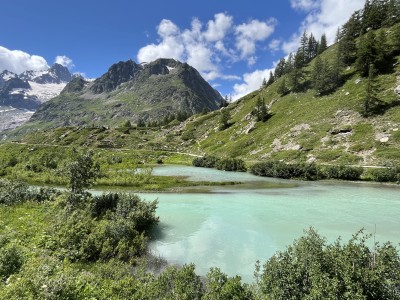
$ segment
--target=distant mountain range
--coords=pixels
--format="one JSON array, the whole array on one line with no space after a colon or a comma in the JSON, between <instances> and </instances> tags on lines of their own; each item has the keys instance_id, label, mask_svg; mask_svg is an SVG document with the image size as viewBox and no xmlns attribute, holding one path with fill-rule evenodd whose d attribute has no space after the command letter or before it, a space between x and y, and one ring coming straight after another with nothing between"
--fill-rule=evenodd
<instances>
[{"instance_id":1,"label":"distant mountain range","mask_svg":"<svg viewBox=\"0 0 400 300\"><path fill-rule=\"evenodd\" d=\"M27 125L34 129L36 123L40 128L76 125L80 126L91 125L116 125L126 121L136 123L140 121L147 122L162 121L165 117L180 114L188 116L205 111L210 111L218 109L223 100L222 96L203 79L197 70L187 64L171 59L159 59L153 62L137 64L131 60L117 63L111 66L107 72L99 78L91 82L79 77L73 79L65 87L60 95L40 106Z\"/></svg>"},{"instance_id":2,"label":"distant mountain range","mask_svg":"<svg viewBox=\"0 0 400 300\"><path fill-rule=\"evenodd\" d=\"M73 77L67 68L59 64L55 64L47 70L39 71L26 71L18 75L5 69L0 75L0 106L10 106L14 108L34 110L40 106L41 104L58 95L66 85Z\"/></svg>"}]
</instances>

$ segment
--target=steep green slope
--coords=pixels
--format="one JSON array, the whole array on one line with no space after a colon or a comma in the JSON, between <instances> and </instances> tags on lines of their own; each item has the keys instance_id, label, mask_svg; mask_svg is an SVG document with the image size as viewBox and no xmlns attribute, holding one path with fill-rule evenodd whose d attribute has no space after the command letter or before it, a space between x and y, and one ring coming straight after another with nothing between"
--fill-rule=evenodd
<instances>
[{"instance_id":1,"label":"steep green slope","mask_svg":"<svg viewBox=\"0 0 400 300\"><path fill-rule=\"evenodd\" d=\"M385 165L400 161L400 107L396 105L399 97L394 90L400 83L397 75L400 71L397 62L393 73L378 76L377 81L380 88L377 97L383 101L394 105L383 114L364 118L361 113L366 93L366 78L361 78L352 66L347 68L344 75L347 79L344 84L331 94L324 96L315 96L315 91L309 90L303 93L291 93L282 97L276 92L283 77L267 88L261 89L249 95L230 105L225 109L230 111L232 125L224 130L219 130L220 114L214 113L198 118L192 122L188 122L183 133L187 135L189 131L196 142L192 145L191 150L197 153L210 154L229 157L240 157L248 160L281 159L288 161L314 161L326 163L339 163L369 165ZM264 99L273 116L265 122L257 122L256 118L252 113L256 106L256 102L259 97ZM332 47L322 55L330 57L335 49Z\"/></svg>"}]
</instances>

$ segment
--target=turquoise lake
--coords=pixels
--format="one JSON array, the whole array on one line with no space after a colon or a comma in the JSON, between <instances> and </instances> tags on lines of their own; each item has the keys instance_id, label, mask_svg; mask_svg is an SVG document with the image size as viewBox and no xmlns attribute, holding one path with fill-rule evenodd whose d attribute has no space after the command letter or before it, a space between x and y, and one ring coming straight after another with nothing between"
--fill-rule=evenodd
<instances>
[{"instance_id":1,"label":"turquoise lake","mask_svg":"<svg viewBox=\"0 0 400 300\"><path fill-rule=\"evenodd\" d=\"M227 274L232 275L239 274L247 283L252 281L255 263L258 259L263 263L277 251L282 250L303 234L303 230L312 226L331 243L339 236L346 240L363 227L366 233L374 233L376 227L375 239L380 242L390 241L398 245L400 241L400 187L375 184L336 182L313 182L289 181L256 177L247 173L226 172L210 169L181 166L165 166L155 168L154 175L173 175L186 176L192 180L237 181L247 182L242 186L211 187L207 193L174 193L140 194L144 199L151 200L158 199L159 205L157 212L160 218L157 237L150 246L153 253L166 259L169 263L179 265L194 262L198 274L205 275L210 267L218 267ZM287 183L295 187L283 188L260 188L260 183Z\"/></svg>"}]
</instances>

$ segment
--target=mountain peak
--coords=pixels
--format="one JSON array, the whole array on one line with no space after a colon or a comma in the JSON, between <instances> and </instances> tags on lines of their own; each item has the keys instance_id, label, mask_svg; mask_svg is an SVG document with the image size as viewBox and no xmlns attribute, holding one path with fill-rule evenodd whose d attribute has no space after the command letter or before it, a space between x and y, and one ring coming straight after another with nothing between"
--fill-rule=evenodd
<instances>
[{"instance_id":1,"label":"mountain peak","mask_svg":"<svg viewBox=\"0 0 400 300\"><path fill-rule=\"evenodd\" d=\"M72 78L71 74L67 68L59 64L55 63L52 67L47 70L37 71L30 70L22 73L18 76L23 80L32 81L41 84L49 84L47 83L57 84L69 82Z\"/></svg>"},{"instance_id":2,"label":"mountain peak","mask_svg":"<svg viewBox=\"0 0 400 300\"><path fill-rule=\"evenodd\" d=\"M105 74L104 74L99 78L95 80L90 90L96 94L105 92L109 92L115 89L119 85L132 79L143 67L137 64L131 60L126 61L121 61L117 63L112 65Z\"/></svg>"},{"instance_id":3,"label":"mountain peak","mask_svg":"<svg viewBox=\"0 0 400 300\"><path fill-rule=\"evenodd\" d=\"M5 83L9 80L13 78L19 77L14 73L10 71L6 70L5 70L0 73L0 89L5 86Z\"/></svg>"}]
</instances>

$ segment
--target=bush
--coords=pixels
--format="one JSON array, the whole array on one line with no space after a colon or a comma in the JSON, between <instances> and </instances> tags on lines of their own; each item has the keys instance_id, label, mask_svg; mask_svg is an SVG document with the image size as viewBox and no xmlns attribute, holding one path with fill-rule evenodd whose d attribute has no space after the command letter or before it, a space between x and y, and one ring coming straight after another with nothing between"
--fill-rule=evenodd
<instances>
[{"instance_id":1,"label":"bush","mask_svg":"<svg viewBox=\"0 0 400 300\"><path fill-rule=\"evenodd\" d=\"M124 261L128 261L145 253L147 240L146 234L152 226L158 223L158 217L154 216L157 205L156 201L150 202L142 201L137 195L125 194L115 194L111 193L109 194L93 197L87 196L86 200L87 206L79 208L72 206L66 206L57 217L57 222L53 234L46 236L42 242L46 248L52 250L63 258L67 258L72 261L81 261L88 262L116 258Z\"/></svg>"},{"instance_id":2,"label":"bush","mask_svg":"<svg viewBox=\"0 0 400 300\"><path fill-rule=\"evenodd\" d=\"M189 265L185 265L181 268L173 267L169 267L162 273L158 277L153 283L149 292L149 299L168 299L191 300L198 300L202 299L203 291L202 283L199 276L195 272L195 266L191 264Z\"/></svg>"},{"instance_id":3,"label":"bush","mask_svg":"<svg viewBox=\"0 0 400 300\"><path fill-rule=\"evenodd\" d=\"M0 179L0 204L11 205L23 203L28 201L32 201L41 202L53 200L55 196L59 193L55 189L49 188L43 188L35 189L37 188L32 188L24 182L16 181L12 181L4 179Z\"/></svg>"},{"instance_id":4,"label":"bush","mask_svg":"<svg viewBox=\"0 0 400 300\"><path fill-rule=\"evenodd\" d=\"M394 168L389 168L373 169L369 170L369 174L371 178L373 181L382 182L400 182L400 167L392 167Z\"/></svg>"},{"instance_id":5,"label":"bush","mask_svg":"<svg viewBox=\"0 0 400 300\"><path fill-rule=\"evenodd\" d=\"M355 167L340 165L338 166L327 166L321 167L322 171L321 171L325 178L330 179L352 180L360 180L360 178L363 172L363 168L361 167Z\"/></svg>"},{"instance_id":6,"label":"bush","mask_svg":"<svg viewBox=\"0 0 400 300\"><path fill-rule=\"evenodd\" d=\"M206 291L204 296L202 299L208 300L212 300L216 299L221 300L227 300L236 299L247 300L254 299L253 295L247 285L241 283L241 277L237 276L230 278L225 274L221 272L219 268L211 268L207 275Z\"/></svg>"},{"instance_id":7,"label":"bush","mask_svg":"<svg viewBox=\"0 0 400 300\"><path fill-rule=\"evenodd\" d=\"M0 280L3 281L9 277L11 275L18 272L20 269L23 263L23 256L21 250L15 245L11 245L10 244L6 245L0 246Z\"/></svg>"},{"instance_id":8,"label":"bush","mask_svg":"<svg viewBox=\"0 0 400 300\"><path fill-rule=\"evenodd\" d=\"M194 158L192 162L192 165L196 167L203 167L212 168L216 167L216 165L219 159L217 157L211 156L207 156L206 154L206 156Z\"/></svg>"},{"instance_id":9,"label":"bush","mask_svg":"<svg viewBox=\"0 0 400 300\"><path fill-rule=\"evenodd\" d=\"M293 178L309 180L315 180L320 179L320 173L316 165L304 163L300 164L287 164L283 162L279 161L266 161L268 162L256 163L250 168L250 172L256 175L260 176L280 178L287 179L293 179Z\"/></svg>"},{"instance_id":10,"label":"bush","mask_svg":"<svg viewBox=\"0 0 400 300\"><path fill-rule=\"evenodd\" d=\"M327 245L326 240L320 236L312 227L305 235L295 242L284 251L276 254L264 264L262 273L258 277L261 292L263 295L262 299L381 299L400 299L399 289L400 285L400 258L396 248L389 243L382 245L376 244L372 250L367 245L368 236L364 236L361 231L357 234L347 243L342 245L339 238L334 244Z\"/></svg>"},{"instance_id":11,"label":"bush","mask_svg":"<svg viewBox=\"0 0 400 300\"><path fill-rule=\"evenodd\" d=\"M193 159L192 164L193 166L198 167L216 168L220 170L231 171L246 171L246 167L244 161L240 159L232 158L222 159L212 156L204 156L202 157Z\"/></svg>"},{"instance_id":12,"label":"bush","mask_svg":"<svg viewBox=\"0 0 400 300\"><path fill-rule=\"evenodd\" d=\"M220 170L231 171L246 171L246 169L244 161L240 159L230 158L226 159L219 159L216 164L215 167Z\"/></svg>"}]
</instances>

